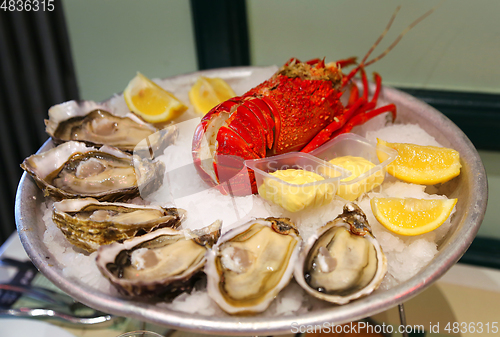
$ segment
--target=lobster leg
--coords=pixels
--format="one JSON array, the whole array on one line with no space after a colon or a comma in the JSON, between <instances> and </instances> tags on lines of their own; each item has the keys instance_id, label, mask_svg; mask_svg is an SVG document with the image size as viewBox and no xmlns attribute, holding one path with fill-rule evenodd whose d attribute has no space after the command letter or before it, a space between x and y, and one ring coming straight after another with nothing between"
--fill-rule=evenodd
<instances>
[{"instance_id":1,"label":"lobster leg","mask_svg":"<svg viewBox=\"0 0 500 337\"><path fill-rule=\"evenodd\" d=\"M356 64L357 62L357 57L352 57L347 59L336 61L337 66L343 68L341 67L346 67L350 65Z\"/></svg>"},{"instance_id":2,"label":"lobster leg","mask_svg":"<svg viewBox=\"0 0 500 337\"><path fill-rule=\"evenodd\" d=\"M388 112L392 113L393 122L396 118L396 106L393 104L391 104L375 109L381 89L381 85L382 79L380 75L376 72L372 75L374 75L374 81L376 84L376 88L373 96L370 102L366 103L364 106L360 107L358 111L354 113L354 116L338 130L331 135L331 138L334 138L340 134L349 132L354 126L362 124L370 119L375 117L383 113ZM363 70L361 70L362 76L364 75L363 84L364 82L364 90L367 94L368 90L368 84L366 80L366 76Z\"/></svg>"},{"instance_id":3,"label":"lobster leg","mask_svg":"<svg viewBox=\"0 0 500 337\"><path fill-rule=\"evenodd\" d=\"M360 107L359 111L355 113L355 115L371 110L375 109L375 108L377 104L379 95L380 95L382 78L379 74L374 72L373 74L374 76L374 81L376 84L376 86L374 94L372 97L371 101ZM363 79L364 85L364 89L367 94L368 92L368 84L365 76L364 81ZM364 95L362 96L367 98L368 95ZM393 120L396 118L394 114L393 116Z\"/></svg>"},{"instance_id":4,"label":"lobster leg","mask_svg":"<svg viewBox=\"0 0 500 337\"><path fill-rule=\"evenodd\" d=\"M314 65L320 62L322 60L318 58L316 58L305 62L305 63L310 65Z\"/></svg>"},{"instance_id":5,"label":"lobster leg","mask_svg":"<svg viewBox=\"0 0 500 337\"><path fill-rule=\"evenodd\" d=\"M381 89L381 77L378 73L374 73L374 80L376 87L374 94L371 100L367 103L368 95L368 83L364 69L360 68L364 90L362 97L359 97L359 91L356 85L354 84L349 100L348 109L340 118L338 118L324 129L308 144L300 152L310 152L323 144L341 134L349 132L353 127L364 123L370 119L375 117L383 113L388 112L392 113L393 121L396 117L396 106L391 104L375 109Z\"/></svg>"},{"instance_id":6,"label":"lobster leg","mask_svg":"<svg viewBox=\"0 0 500 337\"><path fill-rule=\"evenodd\" d=\"M355 116L347 123L343 127L332 134L331 138L334 138L341 134L351 131L353 127L362 124L371 119L383 113L387 112L391 112L394 120L396 117L396 107L394 104L390 104L364 113L359 114Z\"/></svg>"},{"instance_id":7,"label":"lobster leg","mask_svg":"<svg viewBox=\"0 0 500 337\"><path fill-rule=\"evenodd\" d=\"M372 98L371 102L374 103L374 107L376 105L381 89L381 85L382 79L380 75L378 73L374 72L373 74L374 78L374 82L376 83L376 89Z\"/></svg>"},{"instance_id":8,"label":"lobster leg","mask_svg":"<svg viewBox=\"0 0 500 337\"><path fill-rule=\"evenodd\" d=\"M350 95L347 106L345 107L347 108L351 107L359 98L359 90L358 86L354 83L352 83L352 85Z\"/></svg>"},{"instance_id":9,"label":"lobster leg","mask_svg":"<svg viewBox=\"0 0 500 337\"><path fill-rule=\"evenodd\" d=\"M363 95L362 97L366 100L364 101L368 101L368 91L369 86L368 85L368 81L366 76L366 72L365 72L363 67L361 67L360 70L361 75L362 79L363 87Z\"/></svg>"},{"instance_id":10,"label":"lobster leg","mask_svg":"<svg viewBox=\"0 0 500 337\"><path fill-rule=\"evenodd\" d=\"M339 117L334 118L335 120L318 133L301 151L307 153L313 150L322 145L326 142L332 138L332 134L344 125L365 102L363 98L359 98L344 114Z\"/></svg>"},{"instance_id":11,"label":"lobster leg","mask_svg":"<svg viewBox=\"0 0 500 337\"><path fill-rule=\"evenodd\" d=\"M342 87L345 87L348 82L356 75L361 68L361 66L357 66L359 67L354 68L350 73L342 78Z\"/></svg>"},{"instance_id":12,"label":"lobster leg","mask_svg":"<svg viewBox=\"0 0 500 337\"><path fill-rule=\"evenodd\" d=\"M363 96L362 96L366 103L364 105L360 106L358 110L354 112L353 116L366 112L375 108L377 103L381 88L381 76L374 72L374 80L376 83L376 87L375 92L370 102L368 102L368 91L369 93L368 81L364 69L361 69L362 80L363 84ZM350 101L352 98L350 96ZM359 93L356 94L359 95Z\"/></svg>"},{"instance_id":13,"label":"lobster leg","mask_svg":"<svg viewBox=\"0 0 500 337\"><path fill-rule=\"evenodd\" d=\"M371 100L361 107L360 108L355 114L356 115L363 112L374 109L376 107L379 95L380 95L382 78L381 77L378 73L374 73L374 81L376 84L376 88L373 96ZM368 100L368 83L366 79L366 75L365 74L363 81L364 89L364 93L366 93L367 94L362 96ZM351 96L350 101L352 98Z\"/></svg>"}]
</instances>

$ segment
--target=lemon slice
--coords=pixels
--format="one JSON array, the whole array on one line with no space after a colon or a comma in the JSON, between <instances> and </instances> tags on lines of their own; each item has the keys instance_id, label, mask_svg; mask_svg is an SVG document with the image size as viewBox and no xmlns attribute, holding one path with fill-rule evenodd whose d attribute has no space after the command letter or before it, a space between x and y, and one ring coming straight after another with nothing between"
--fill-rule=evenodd
<instances>
[{"instance_id":1,"label":"lemon slice","mask_svg":"<svg viewBox=\"0 0 500 337\"><path fill-rule=\"evenodd\" d=\"M373 198L371 201L371 207L374 215L381 224L389 230L397 234L408 236L413 236L423 234L431 231L442 225L450 215L458 199L426 199L404 198Z\"/></svg>"},{"instance_id":2,"label":"lemon slice","mask_svg":"<svg viewBox=\"0 0 500 337\"><path fill-rule=\"evenodd\" d=\"M140 116L146 121L152 123L160 123L170 121L178 116L188 108L172 94L162 88L139 72L129 83L123 93L126 104L130 110Z\"/></svg>"},{"instance_id":3,"label":"lemon slice","mask_svg":"<svg viewBox=\"0 0 500 337\"><path fill-rule=\"evenodd\" d=\"M461 166L458 152L452 149L432 146L422 146L413 144L395 143L389 143L378 138L378 144L397 150L398 154L397 158L387 166L388 173L403 181L417 184L432 185L446 182L459 175ZM381 163L385 158L385 154L377 150L377 154Z\"/></svg>"},{"instance_id":4,"label":"lemon slice","mask_svg":"<svg viewBox=\"0 0 500 337\"><path fill-rule=\"evenodd\" d=\"M231 87L221 78L215 78L199 77L189 92L189 98L196 111L201 114L205 114L214 107L230 98L235 97L236 95Z\"/></svg>"}]
</instances>

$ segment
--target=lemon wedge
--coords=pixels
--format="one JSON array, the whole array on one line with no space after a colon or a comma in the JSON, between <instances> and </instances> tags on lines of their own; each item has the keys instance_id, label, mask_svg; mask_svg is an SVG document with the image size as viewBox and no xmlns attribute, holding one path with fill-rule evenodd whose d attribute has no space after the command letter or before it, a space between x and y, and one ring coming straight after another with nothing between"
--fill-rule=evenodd
<instances>
[{"instance_id":1,"label":"lemon wedge","mask_svg":"<svg viewBox=\"0 0 500 337\"><path fill-rule=\"evenodd\" d=\"M142 74L138 72L136 76L130 81L123 93L126 104L130 110L140 116L146 121L152 123L159 123L171 121L177 117L188 108L172 94L162 88Z\"/></svg>"},{"instance_id":2,"label":"lemon wedge","mask_svg":"<svg viewBox=\"0 0 500 337\"><path fill-rule=\"evenodd\" d=\"M411 183L427 185L432 185L446 182L459 175L461 167L459 153L455 150L446 148L431 146L422 146L413 144L397 143L389 143L378 138L378 144L382 145L395 149L398 153L397 158L387 166L388 173L403 181ZM380 151L376 151L381 163L385 158L385 154Z\"/></svg>"},{"instance_id":3,"label":"lemon wedge","mask_svg":"<svg viewBox=\"0 0 500 337\"><path fill-rule=\"evenodd\" d=\"M361 180L354 183L349 182L356 179L376 166L375 164L362 157L348 156L341 156L328 161L334 165L339 166L351 172L352 175L342 180L340 185L337 190L337 195L347 200L352 201L358 198L362 194L370 191L381 184L384 180L384 171L380 170Z\"/></svg>"},{"instance_id":4,"label":"lemon wedge","mask_svg":"<svg viewBox=\"0 0 500 337\"><path fill-rule=\"evenodd\" d=\"M214 107L230 98L235 97L236 95L232 88L221 78L215 78L199 77L189 92L189 98L196 111L201 114L205 114Z\"/></svg>"},{"instance_id":5,"label":"lemon wedge","mask_svg":"<svg viewBox=\"0 0 500 337\"><path fill-rule=\"evenodd\" d=\"M423 234L431 231L442 225L450 215L458 199L426 199L404 198L373 198L371 201L371 207L374 215L379 222L387 229L399 235L412 236Z\"/></svg>"}]
</instances>

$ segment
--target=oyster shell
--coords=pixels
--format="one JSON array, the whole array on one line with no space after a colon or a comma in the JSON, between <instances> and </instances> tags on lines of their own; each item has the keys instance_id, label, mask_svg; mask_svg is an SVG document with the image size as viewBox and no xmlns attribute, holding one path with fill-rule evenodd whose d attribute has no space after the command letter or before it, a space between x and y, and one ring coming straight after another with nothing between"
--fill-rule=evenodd
<instances>
[{"instance_id":1,"label":"oyster shell","mask_svg":"<svg viewBox=\"0 0 500 337\"><path fill-rule=\"evenodd\" d=\"M344 206L343 212L334 220L329 222L318 230L316 234L310 237L301 251L298 263L294 271L294 276L299 285L314 297L337 304L345 304L355 299L369 294L379 286L387 272L387 261L379 243L373 236L365 215L359 207L351 202Z\"/></svg>"},{"instance_id":2,"label":"oyster shell","mask_svg":"<svg viewBox=\"0 0 500 337\"><path fill-rule=\"evenodd\" d=\"M191 290L206 261L206 251L218 240L220 233L220 220L201 230L193 232L180 231L169 228L163 228L133 239L122 242L100 247L97 254L96 263L101 272L115 287L121 294L129 296L154 297L152 296L170 297L184 291Z\"/></svg>"},{"instance_id":3,"label":"oyster shell","mask_svg":"<svg viewBox=\"0 0 500 337\"><path fill-rule=\"evenodd\" d=\"M71 243L89 252L96 250L99 246L122 240L129 239L164 227L177 228L185 217L186 211L174 208L164 208L157 206L146 206L123 203L100 202L92 198L83 199L67 199L54 203L52 218L54 222L61 230Z\"/></svg>"},{"instance_id":4,"label":"oyster shell","mask_svg":"<svg viewBox=\"0 0 500 337\"><path fill-rule=\"evenodd\" d=\"M24 160L20 166L33 177L39 187L43 190L45 195L50 195L57 199L83 197L92 197L102 201L114 201L128 199L139 195L139 187L141 193L148 194L155 190L162 184L165 168L163 163L158 161L152 161L135 156L134 157L115 148L104 146L99 149L92 147L88 147L83 143L71 140L43 153L32 155Z\"/></svg>"},{"instance_id":5,"label":"oyster shell","mask_svg":"<svg viewBox=\"0 0 500 337\"><path fill-rule=\"evenodd\" d=\"M249 222L224 234L216 245L207 254L207 263L204 270L207 275L207 288L209 296L225 311L230 314L255 313L264 311L281 290L288 284L292 277L294 265L298 257L298 250L301 239L295 226L289 219L275 218L259 218Z\"/></svg>"},{"instance_id":6,"label":"oyster shell","mask_svg":"<svg viewBox=\"0 0 500 337\"><path fill-rule=\"evenodd\" d=\"M177 132L176 128L169 128L167 132L158 133L159 130L151 124L145 122L130 112L122 116L113 114L110 109L106 104L102 104L91 101L82 101L78 102L73 100L53 106L49 109L49 119L45 120L46 126L46 131L52 138L55 144L73 140L78 141L82 141L92 146L98 146L107 145L115 147L123 151L132 152L141 141L147 138L150 146L152 146L154 152L162 151L164 147L173 142L177 136Z\"/></svg>"}]
</instances>

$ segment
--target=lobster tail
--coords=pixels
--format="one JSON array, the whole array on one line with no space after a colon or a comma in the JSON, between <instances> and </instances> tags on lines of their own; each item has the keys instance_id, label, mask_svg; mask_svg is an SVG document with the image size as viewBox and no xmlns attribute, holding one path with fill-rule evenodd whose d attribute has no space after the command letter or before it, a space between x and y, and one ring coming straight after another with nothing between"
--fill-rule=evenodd
<instances>
[{"instance_id":1,"label":"lobster tail","mask_svg":"<svg viewBox=\"0 0 500 337\"><path fill-rule=\"evenodd\" d=\"M247 99L236 97L218 105L207 114L197 128L193 140L193 158L196 168L204 180L212 185L220 185L221 192L239 195L246 195L257 191L252 172L245 169L244 160L262 158L266 156L266 146L273 144L273 134L267 130L268 125L272 123L272 117L263 115L267 112L260 111L261 104Z\"/></svg>"}]
</instances>

